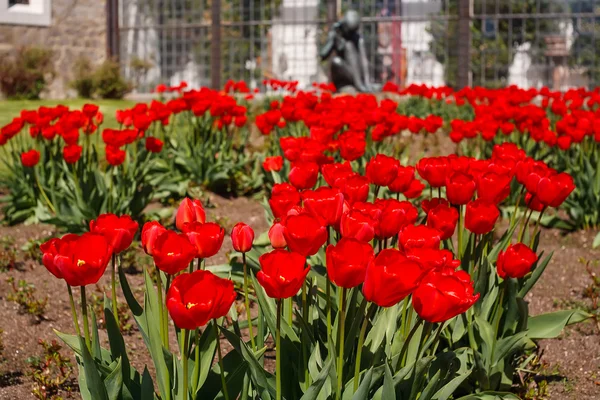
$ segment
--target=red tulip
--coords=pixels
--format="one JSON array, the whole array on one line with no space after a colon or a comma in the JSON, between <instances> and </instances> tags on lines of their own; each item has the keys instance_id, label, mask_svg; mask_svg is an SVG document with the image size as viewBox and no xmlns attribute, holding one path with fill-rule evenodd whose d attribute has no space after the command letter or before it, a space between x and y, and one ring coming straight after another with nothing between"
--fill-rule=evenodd
<instances>
[{"instance_id":1,"label":"red tulip","mask_svg":"<svg viewBox=\"0 0 600 400\"><path fill-rule=\"evenodd\" d=\"M387 239L397 235L403 227L410 224L414 224L418 217L418 211L410 202L404 201L400 201L393 199L377 199L375 204L381 211L378 223L376 226L376 236L380 239Z\"/></svg>"},{"instance_id":2,"label":"red tulip","mask_svg":"<svg viewBox=\"0 0 600 400\"><path fill-rule=\"evenodd\" d=\"M85 233L81 236L71 235L67 235L54 245L57 251L54 260L55 276L61 276L71 286L85 286L97 283L100 278L104 273L113 253L113 249L110 245L109 241L102 235L91 233Z\"/></svg>"},{"instance_id":3,"label":"red tulip","mask_svg":"<svg viewBox=\"0 0 600 400\"><path fill-rule=\"evenodd\" d=\"M202 223L195 221L184 224L182 231L187 237L189 241L197 250L196 258L205 259L213 256L218 253L223 243L225 231L222 227L215 223Z\"/></svg>"},{"instance_id":4,"label":"red tulip","mask_svg":"<svg viewBox=\"0 0 600 400\"><path fill-rule=\"evenodd\" d=\"M315 190L307 190L302 193L303 203L304 206L309 213L319 220L320 224L324 226L332 226L338 224L342 215L344 203L344 197L338 188L321 187Z\"/></svg>"},{"instance_id":5,"label":"red tulip","mask_svg":"<svg viewBox=\"0 0 600 400\"><path fill-rule=\"evenodd\" d=\"M287 183L282 183L273 185L271 196L269 200L269 204L275 218L282 218L286 216L288 211L293 207L300 204L301 198L299 192L295 187Z\"/></svg>"},{"instance_id":6,"label":"red tulip","mask_svg":"<svg viewBox=\"0 0 600 400\"><path fill-rule=\"evenodd\" d=\"M267 172L276 171L280 171L283 165L283 158L280 156L273 156L269 157L266 157L262 164L263 169Z\"/></svg>"},{"instance_id":7,"label":"red tulip","mask_svg":"<svg viewBox=\"0 0 600 400\"><path fill-rule=\"evenodd\" d=\"M523 278L526 274L530 272L533 265L538 259L536 254L527 246L521 243L510 245L506 250L499 253L497 260L497 269L498 275L504 279L509 278Z\"/></svg>"},{"instance_id":8,"label":"red tulip","mask_svg":"<svg viewBox=\"0 0 600 400\"><path fill-rule=\"evenodd\" d=\"M399 161L392 157L387 156L383 154L378 154L371 158L367 164L366 169L366 176L371 183L378 186L388 186L397 178L399 166L400 166Z\"/></svg>"},{"instance_id":9,"label":"red tulip","mask_svg":"<svg viewBox=\"0 0 600 400\"><path fill-rule=\"evenodd\" d=\"M78 236L74 234L68 234L60 238L53 238L47 241L40 246L40 249L43 255L42 258L42 262L46 269L53 274L56 278L63 279L62 274L56 265L54 261L59 249L62 242L67 242L71 240L77 240Z\"/></svg>"},{"instance_id":10,"label":"red tulip","mask_svg":"<svg viewBox=\"0 0 600 400\"><path fill-rule=\"evenodd\" d=\"M326 228L320 224L318 220L312 216L307 214L289 216L285 221L285 228L283 233L287 244L290 250L306 257L316 254L322 245L326 242L328 233Z\"/></svg>"},{"instance_id":11,"label":"red tulip","mask_svg":"<svg viewBox=\"0 0 600 400\"><path fill-rule=\"evenodd\" d=\"M166 295L166 306L174 323L178 328L192 330L205 325L212 319L216 319L225 316L229 311L236 297L234 286L231 280L219 278L209 271L198 270L191 273L185 273L178 276L174 279Z\"/></svg>"},{"instance_id":12,"label":"red tulip","mask_svg":"<svg viewBox=\"0 0 600 400\"><path fill-rule=\"evenodd\" d=\"M63 149L63 157L66 163L71 164L73 164L77 162L81 157L83 148L81 146L74 144L66 146Z\"/></svg>"},{"instance_id":13,"label":"red tulip","mask_svg":"<svg viewBox=\"0 0 600 400\"><path fill-rule=\"evenodd\" d=\"M179 234L173 231L167 230L160 234L154 243L152 254L156 267L167 274L174 275L188 267L188 266L197 255L197 250L190 242L185 234Z\"/></svg>"},{"instance_id":14,"label":"red tulip","mask_svg":"<svg viewBox=\"0 0 600 400\"><path fill-rule=\"evenodd\" d=\"M429 271L437 268L448 267L455 269L460 266L460 260L455 260L452 252L446 249L416 248L411 248L406 253L406 257L411 260L417 261L425 270Z\"/></svg>"},{"instance_id":15,"label":"red tulip","mask_svg":"<svg viewBox=\"0 0 600 400\"><path fill-rule=\"evenodd\" d=\"M299 254L279 249L277 249L258 258L262 269L257 274L257 279L269 297L278 299L289 298L297 294L303 284L310 269L310 265L305 268L306 258Z\"/></svg>"},{"instance_id":16,"label":"red tulip","mask_svg":"<svg viewBox=\"0 0 600 400\"><path fill-rule=\"evenodd\" d=\"M546 205L542 203L536 195L532 195L531 193L526 193L525 198L525 203L529 209L540 212L546 207Z\"/></svg>"},{"instance_id":17,"label":"red tulip","mask_svg":"<svg viewBox=\"0 0 600 400\"><path fill-rule=\"evenodd\" d=\"M251 250L253 245L254 237L254 232L252 228L248 225L244 223L240 222L234 226L231 233L231 238L234 249L239 252L245 253Z\"/></svg>"},{"instance_id":18,"label":"red tulip","mask_svg":"<svg viewBox=\"0 0 600 400\"><path fill-rule=\"evenodd\" d=\"M434 198L428 199L424 199L421 204L421 207L426 214L428 214L430 210L436 207L441 204L449 206L448 205L450 204L447 199L436 197Z\"/></svg>"},{"instance_id":19,"label":"red tulip","mask_svg":"<svg viewBox=\"0 0 600 400\"><path fill-rule=\"evenodd\" d=\"M352 210L342 216L340 224L340 232L343 237L353 238L363 242L370 242L373 238L375 234L375 228L377 221L373 220L369 215L357 210Z\"/></svg>"},{"instance_id":20,"label":"red tulip","mask_svg":"<svg viewBox=\"0 0 600 400\"><path fill-rule=\"evenodd\" d=\"M421 181L417 179L413 179L410 184L407 190L404 191L403 194L407 199L411 199L420 197L425 186Z\"/></svg>"},{"instance_id":21,"label":"red tulip","mask_svg":"<svg viewBox=\"0 0 600 400\"><path fill-rule=\"evenodd\" d=\"M451 268L444 268L430 271L423 279L413 294L412 301L413 306L418 315L423 319L431 323L442 322L450 319L464 312L472 306L479 299L479 294L473 294L474 291L471 279L467 272L461 270L457 271Z\"/></svg>"},{"instance_id":22,"label":"red tulip","mask_svg":"<svg viewBox=\"0 0 600 400\"><path fill-rule=\"evenodd\" d=\"M329 245L326 250L326 261L328 278L339 287L350 288L360 285L364 280L367 268L373 261L374 257L374 252L371 245L351 238L343 238L335 245Z\"/></svg>"},{"instance_id":23,"label":"red tulip","mask_svg":"<svg viewBox=\"0 0 600 400\"><path fill-rule=\"evenodd\" d=\"M422 277L426 271L422 268L420 264L409 259L397 249L384 249L377 255L372 263L367 267L363 289L363 293L366 299L376 304L381 307L390 307L396 304L412 293L419 283Z\"/></svg>"},{"instance_id":24,"label":"red tulip","mask_svg":"<svg viewBox=\"0 0 600 400\"><path fill-rule=\"evenodd\" d=\"M445 204L441 204L428 211L427 225L441 232L441 239L445 240L452 237L456 228L458 217L458 212L456 209Z\"/></svg>"},{"instance_id":25,"label":"red tulip","mask_svg":"<svg viewBox=\"0 0 600 400\"><path fill-rule=\"evenodd\" d=\"M415 172L415 168L411 166L399 166L396 178L388 185L389 190L394 193L401 193L407 191L409 188L411 183L414 179Z\"/></svg>"},{"instance_id":26,"label":"red tulip","mask_svg":"<svg viewBox=\"0 0 600 400\"><path fill-rule=\"evenodd\" d=\"M547 206L554 207L558 207L562 204L575 188L573 179L568 173L560 173L541 178L539 181L536 194L539 201Z\"/></svg>"},{"instance_id":27,"label":"red tulip","mask_svg":"<svg viewBox=\"0 0 600 400\"><path fill-rule=\"evenodd\" d=\"M32 150L25 152L21 153L21 159L23 166L28 167L33 167L38 164L38 163L40 159L40 153L36 150Z\"/></svg>"},{"instance_id":28,"label":"red tulip","mask_svg":"<svg viewBox=\"0 0 600 400\"><path fill-rule=\"evenodd\" d=\"M318 164L311 162L297 162L292 164L291 169L288 176L290 182L293 186L299 190L309 189L315 186L319 175L319 169Z\"/></svg>"},{"instance_id":29,"label":"red tulip","mask_svg":"<svg viewBox=\"0 0 600 400\"><path fill-rule=\"evenodd\" d=\"M117 147L113 146L107 145L105 149L106 157L107 162L112 166L118 166L122 164L125 160L126 156L126 152Z\"/></svg>"},{"instance_id":30,"label":"red tulip","mask_svg":"<svg viewBox=\"0 0 600 400\"><path fill-rule=\"evenodd\" d=\"M149 152L156 153L160 153L162 150L164 144L161 140L154 137L147 137L145 141L145 147Z\"/></svg>"},{"instance_id":31,"label":"red tulip","mask_svg":"<svg viewBox=\"0 0 600 400\"><path fill-rule=\"evenodd\" d=\"M132 219L129 215L118 216L108 213L110 214L102 214L95 220L90 221L90 232L100 234L106 237L113 249L115 254L122 252L130 246L139 227L138 223Z\"/></svg>"},{"instance_id":32,"label":"red tulip","mask_svg":"<svg viewBox=\"0 0 600 400\"><path fill-rule=\"evenodd\" d=\"M460 172L455 172L446 179L446 194L449 202L455 205L463 205L468 203L472 198L476 188L476 184L470 176Z\"/></svg>"},{"instance_id":33,"label":"red tulip","mask_svg":"<svg viewBox=\"0 0 600 400\"><path fill-rule=\"evenodd\" d=\"M154 245L157 239L162 233L166 231L166 228L157 221L152 221L144 224L141 234L141 238L142 246L147 255L153 255Z\"/></svg>"},{"instance_id":34,"label":"red tulip","mask_svg":"<svg viewBox=\"0 0 600 400\"><path fill-rule=\"evenodd\" d=\"M448 161L447 157L432 157L428 158L423 158L416 164L416 170L423 179L428 182L431 187L440 187L445 186L448 167Z\"/></svg>"},{"instance_id":35,"label":"red tulip","mask_svg":"<svg viewBox=\"0 0 600 400\"><path fill-rule=\"evenodd\" d=\"M201 201L196 199L192 200L186 197L180 204L176 214L176 226L178 230L182 231L185 224L191 222L195 222L204 223L206 219L205 212Z\"/></svg>"},{"instance_id":36,"label":"red tulip","mask_svg":"<svg viewBox=\"0 0 600 400\"><path fill-rule=\"evenodd\" d=\"M277 221L270 227L268 234L269 240L273 248L277 249L280 248L285 248L287 245L284 235L285 226L281 222Z\"/></svg>"},{"instance_id":37,"label":"red tulip","mask_svg":"<svg viewBox=\"0 0 600 400\"><path fill-rule=\"evenodd\" d=\"M423 225L408 225L399 233L399 243L404 250L407 251L414 248L430 248L435 249L439 248L441 237L441 232L436 229Z\"/></svg>"},{"instance_id":38,"label":"red tulip","mask_svg":"<svg viewBox=\"0 0 600 400\"><path fill-rule=\"evenodd\" d=\"M346 161L347 162L341 163L324 164L321 168L321 172L326 183L331 187L338 186L336 183L338 179L346 178L354 174L352 167L350 163Z\"/></svg>"},{"instance_id":39,"label":"red tulip","mask_svg":"<svg viewBox=\"0 0 600 400\"><path fill-rule=\"evenodd\" d=\"M342 185L341 189L345 200L351 205L357 202L363 202L367 200L369 192L369 182L367 178L362 176L358 174L356 174L336 182Z\"/></svg>"},{"instance_id":40,"label":"red tulip","mask_svg":"<svg viewBox=\"0 0 600 400\"><path fill-rule=\"evenodd\" d=\"M480 176L477 182L477 189L478 199L480 199L491 203L498 204L508 197L510 194L510 184L512 180L512 176L507 174L500 174L493 172L488 172Z\"/></svg>"},{"instance_id":41,"label":"red tulip","mask_svg":"<svg viewBox=\"0 0 600 400\"><path fill-rule=\"evenodd\" d=\"M465 217L465 228L476 234L484 234L492 231L496 222L499 217L500 213L496 205L478 199L467 203Z\"/></svg>"}]
</instances>

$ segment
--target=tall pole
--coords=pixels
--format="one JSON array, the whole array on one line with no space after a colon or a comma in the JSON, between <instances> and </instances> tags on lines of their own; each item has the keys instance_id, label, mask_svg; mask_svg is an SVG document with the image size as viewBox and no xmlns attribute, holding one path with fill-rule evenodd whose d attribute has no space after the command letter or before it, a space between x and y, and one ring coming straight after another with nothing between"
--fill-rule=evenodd
<instances>
[{"instance_id":1,"label":"tall pole","mask_svg":"<svg viewBox=\"0 0 600 400\"><path fill-rule=\"evenodd\" d=\"M119 40L119 7L118 0L107 0L106 5L106 36L107 58L117 61L119 60L120 45Z\"/></svg>"},{"instance_id":2,"label":"tall pole","mask_svg":"<svg viewBox=\"0 0 600 400\"><path fill-rule=\"evenodd\" d=\"M457 53L458 57L457 64L457 85L459 89L464 87L471 86L471 32L472 6L472 0L458 0L458 28Z\"/></svg>"},{"instance_id":3,"label":"tall pole","mask_svg":"<svg viewBox=\"0 0 600 400\"><path fill-rule=\"evenodd\" d=\"M211 18L212 22L211 27L211 85L213 89L221 89L221 0L212 0L211 11Z\"/></svg>"}]
</instances>

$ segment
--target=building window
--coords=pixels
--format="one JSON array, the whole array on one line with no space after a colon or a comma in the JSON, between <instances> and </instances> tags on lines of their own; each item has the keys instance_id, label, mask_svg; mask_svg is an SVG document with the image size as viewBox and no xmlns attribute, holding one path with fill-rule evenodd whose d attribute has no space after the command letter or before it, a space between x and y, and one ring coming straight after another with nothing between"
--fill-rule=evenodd
<instances>
[{"instance_id":1,"label":"building window","mask_svg":"<svg viewBox=\"0 0 600 400\"><path fill-rule=\"evenodd\" d=\"M51 0L0 0L0 24L47 26L51 25Z\"/></svg>"}]
</instances>

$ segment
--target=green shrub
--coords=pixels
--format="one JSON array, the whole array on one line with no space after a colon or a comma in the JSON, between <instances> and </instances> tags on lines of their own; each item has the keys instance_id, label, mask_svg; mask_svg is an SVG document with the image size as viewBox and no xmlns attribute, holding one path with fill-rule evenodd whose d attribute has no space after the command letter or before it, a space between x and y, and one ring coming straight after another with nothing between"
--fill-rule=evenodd
<instances>
[{"instance_id":1,"label":"green shrub","mask_svg":"<svg viewBox=\"0 0 600 400\"><path fill-rule=\"evenodd\" d=\"M119 63L111 60L106 60L97 68L93 75L93 85L95 89L95 94L99 97L105 99L121 99L132 89L132 85L122 77Z\"/></svg>"},{"instance_id":2,"label":"green shrub","mask_svg":"<svg viewBox=\"0 0 600 400\"><path fill-rule=\"evenodd\" d=\"M54 69L52 61L53 57L53 50L37 47L21 47L15 51L6 53L0 56L0 89L8 99L39 99L40 94L45 88L54 75Z\"/></svg>"},{"instance_id":3,"label":"green shrub","mask_svg":"<svg viewBox=\"0 0 600 400\"><path fill-rule=\"evenodd\" d=\"M70 82L70 86L77 92L79 98L92 98L94 94L94 71L90 59L84 56L77 59L74 64L73 70L75 79Z\"/></svg>"}]
</instances>

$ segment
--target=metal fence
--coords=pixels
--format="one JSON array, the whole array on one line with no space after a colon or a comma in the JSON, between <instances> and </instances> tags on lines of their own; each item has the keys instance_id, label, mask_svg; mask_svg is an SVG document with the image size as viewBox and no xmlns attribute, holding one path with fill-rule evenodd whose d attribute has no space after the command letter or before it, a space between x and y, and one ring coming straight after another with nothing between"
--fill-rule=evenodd
<instances>
[{"instance_id":1,"label":"metal fence","mask_svg":"<svg viewBox=\"0 0 600 400\"><path fill-rule=\"evenodd\" d=\"M319 48L324 42L329 28L347 9L357 9L361 15L361 31L366 44L371 78L377 83L391 81L404 86L413 83L456 86L477 85L492 87L514 84L524 87L547 85L557 90L577 86L595 86L600 80L600 73L596 53L600 54L600 40L596 40L600 27L600 0L205 0L119 0L118 12L119 56L125 74L136 83L139 92L150 91L157 83L176 84L184 80L191 86L221 86L227 79L244 80L251 87L261 87L264 79L298 80L301 87L327 80L328 64L318 59Z\"/></svg>"}]
</instances>

